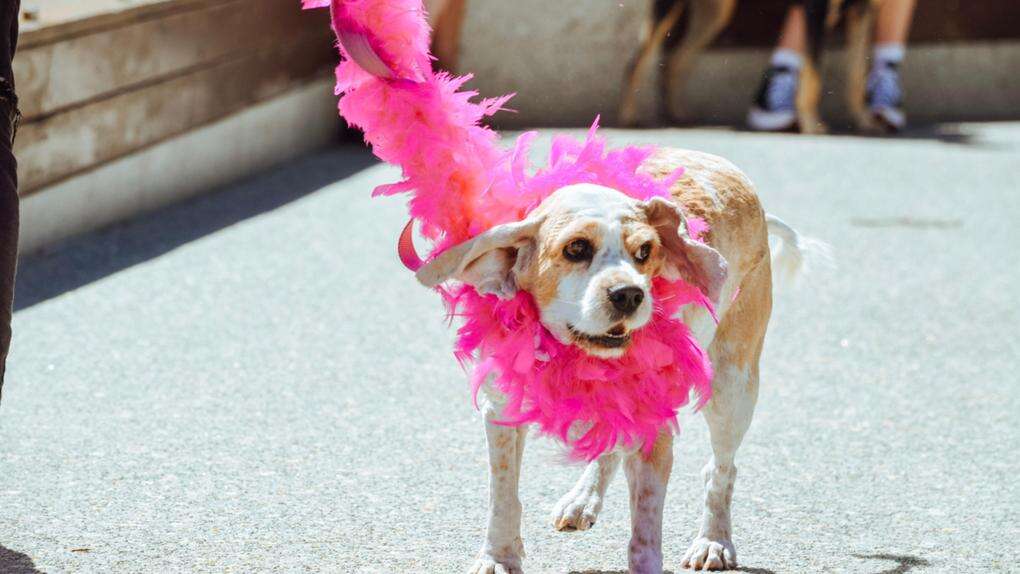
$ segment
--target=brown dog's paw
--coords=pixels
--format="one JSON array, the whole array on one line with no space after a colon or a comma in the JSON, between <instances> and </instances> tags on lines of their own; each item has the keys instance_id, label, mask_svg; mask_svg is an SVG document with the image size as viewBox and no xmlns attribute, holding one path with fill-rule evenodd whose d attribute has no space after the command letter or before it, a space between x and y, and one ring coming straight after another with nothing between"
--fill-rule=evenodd
<instances>
[{"instance_id":1,"label":"brown dog's paw","mask_svg":"<svg viewBox=\"0 0 1020 574\"><path fill-rule=\"evenodd\" d=\"M889 125L870 113L865 113L855 116L855 126L858 132L867 135L875 136L888 134L891 130Z\"/></svg>"},{"instance_id":2,"label":"brown dog's paw","mask_svg":"<svg viewBox=\"0 0 1020 574\"><path fill-rule=\"evenodd\" d=\"M798 121L798 130L801 134L810 135L824 135L829 132L829 128L824 122L818 121Z\"/></svg>"}]
</instances>

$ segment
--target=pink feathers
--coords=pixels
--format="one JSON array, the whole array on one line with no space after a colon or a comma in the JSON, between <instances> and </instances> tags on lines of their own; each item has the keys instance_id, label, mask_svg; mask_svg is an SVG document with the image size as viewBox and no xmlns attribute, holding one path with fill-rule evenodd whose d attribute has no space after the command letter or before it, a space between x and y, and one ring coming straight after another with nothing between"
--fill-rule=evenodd
<instances>
[{"instance_id":1,"label":"pink feathers","mask_svg":"<svg viewBox=\"0 0 1020 574\"><path fill-rule=\"evenodd\" d=\"M521 213L499 211L500 206L490 203L495 188L508 186L507 153L498 147L496 134L487 128L478 125L482 118L495 112L506 99L488 100L478 104L468 101L473 94L456 91L467 78L452 78L444 74L434 74L425 82L371 80L345 92L339 103L340 112L347 121L363 130L376 155L385 161L403 167L404 182L378 189L377 193L388 194L414 190L410 205L411 216L422 222L425 235L433 239L443 236L456 241L464 240L497 223L520 217Z\"/></svg>"},{"instance_id":2,"label":"pink feathers","mask_svg":"<svg viewBox=\"0 0 1020 574\"><path fill-rule=\"evenodd\" d=\"M511 152L500 147L497 135L480 122L503 107L509 96L472 102L476 93L459 91L468 78L433 72L428 51L429 32L420 0L304 0L305 8L329 5L343 60L336 70L340 113L349 123L362 129L378 158L403 168L403 181L378 188L375 194L411 193L410 212L435 245L433 254L500 223L521 219L553 191L568 184L587 182L614 188L635 198L669 197L669 187L681 173L660 181L639 172L638 167L654 150L643 146L608 150L604 139L597 134L597 119L583 141L563 136L555 137L546 167L529 174L527 154L535 132L522 134ZM651 323L634 334L630 350L621 360L598 359L557 341L542 325L530 294L520 293L510 301L480 295L469 285L440 290L452 315L464 318L455 351L463 364L474 363L471 383L475 394L487 382L509 399L503 413L506 424L532 423L569 445L572 457L590 460L618 444L650 449L658 432L677 429L676 411L688 402L691 391L697 394L699 407L711 396L711 367L707 356L675 314L686 304L711 305L698 289L684 283L657 279L652 287L656 305ZM419 265L406 232L401 239L401 256L408 265ZM690 220L692 237L705 230L704 222Z\"/></svg>"},{"instance_id":3,"label":"pink feathers","mask_svg":"<svg viewBox=\"0 0 1020 574\"><path fill-rule=\"evenodd\" d=\"M420 0L333 0L331 7L332 20L344 59L337 68L337 93L341 95L339 111L349 123L362 129L375 154L382 160L403 167L404 182L379 188L376 193L390 194L414 190L410 206L411 216L422 222L425 235L434 239L445 237L451 242L465 239L499 222L511 220L520 213L501 213L480 198L491 186L508 183L495 181L510 175L504 164L508 154L498 146L496 133L480 124L483 118L496 112L509 97L471 102L476 93L458 91L470 77L456 78L432 71L428 51L429 32Z\"/></svg>"},{"instance_id":4,"label":"pink feathers","mask_svg":"<svg viewBox=\"0 0 1020 574\"><path fill-rule=\"evenodd\" d=\"M571 458L591 460L618 444L650 450L659 431L677 429L677 410L688 403L691 390L697 394L699 408L710 397L712 372L706 355L680 320L671 317L683 304L703 302L701 293L684 283L656 280L652 291L657 303L651 324L636 332L629 351L622 359L608 360L591 357L573 346L563 345L543 328L530 295L521 291L513 300L503 301L492 295L482 296L466 285L444 294L453 313L466 319L458 334L456 354L465 364L480 357L470 380L475 395L486 381L508 398L502 414L504 424L535 423L541 432L557 437L569 446Z\"/></svg>"},{"instance_id":5,"label":"pink feathers","mask_svg":"<svg viewBox=\"0 0 1020 574\"><path fill-rule=\"evenodd\" d=\"M332 2L331 11L333 29L338 37L343 55L353 66L340 65L344 70L349 86L338 85L338 90L355 86L362 80L353 68L358 67L372 75L384 78L422 81L431 73L430 57L428 52L429 32L421 2L413 0L346 0ZM330 4L319 0L312 0L317 7Z\"/></svg>"}]
</instances>

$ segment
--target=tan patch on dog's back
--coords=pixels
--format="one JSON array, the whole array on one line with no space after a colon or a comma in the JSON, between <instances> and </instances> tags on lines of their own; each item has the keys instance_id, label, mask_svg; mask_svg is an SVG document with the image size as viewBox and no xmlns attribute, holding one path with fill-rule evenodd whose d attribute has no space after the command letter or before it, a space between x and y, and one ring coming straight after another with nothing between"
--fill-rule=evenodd
<instances>
[{"instance_id":1,"label":"tan patch on dog's back","mask_svg":"<svg viewBox=\"0 0 1020 574\"><path fill-rule=\"evenodd\" d=\"M737 167L724 158L701 152L663 147L643 164L642 171L663 179L680 167L685 169L684 174L671 189L674 198L687 216L703 218L710 229L701 239L720 252L729 264L729 275L719 305L727 310L719 325L713 344L726 349L730 359L740 365L756 365L771 309L771 270L767 228L762 207L750 181Z\"/></svg>"}]
</instances>

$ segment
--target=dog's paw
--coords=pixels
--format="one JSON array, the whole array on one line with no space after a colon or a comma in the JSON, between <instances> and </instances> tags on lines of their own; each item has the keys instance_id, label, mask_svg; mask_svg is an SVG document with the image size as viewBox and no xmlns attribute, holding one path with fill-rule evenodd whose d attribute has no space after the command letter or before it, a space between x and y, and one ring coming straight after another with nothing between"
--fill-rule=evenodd
<instances>
[{"instance_id":1,"label":"dog's paw","mask_svg":"<svg viewBox=\"0 0 1020 574\"><path fill-rule=\"evenodd\" d=\"M681 564L682 567L697 570L726 570L735 569L737 566L735 549L731 541L725 539L713 540L703 537L698 537L691 545L685 555Z\"/></svg>"},{"instance_id":2,"label":"dog's paw","mask_svg":"<svg viewBox=\"0 0 1020 574\"><path fill-rule=\"evenodd\" d=\"M555 507L552 516L552 524L557 531L581 531L586 530L593 526L602 508L602 499L597 492L579 492L572 491L562 497Z\"/></svg>"},{"instance_id":3,"label":"dog's paw","mask_svg":"<svg viewBox=\"0 0 1020 574\"><path fill-rule=\"evenodd\" d=\"M523 571L520 559L516 557L508 559L498 559L490 555L483 553L468 570L468 574L523 574Z\"/></svg>"},{"instance_id":4,"label":"dog's paw","mask_svg":"<svg viewBox=\"0 0 1020 574\"><path fill-rule=\"evenodd\" d=\"M632 101L627 101L619 108L617 118L617 124L621 127L627 127L631 128L639 126L636 104Z\"/></svg>"},{"instance_id":5,"label":"dog's paw","mask_svg":"<svg viewBox=\"0 0 1020 574\"><path fill-rule=\"evenodd\" d=\"M854 121L856 130L862 134L875 136L886 135L889 131L887 125L869 112L861 114L855 115Z\"/></svg>"},{"instance_id":6,"label":"dog's paw","mask_svg":"<svg viewBox=\"0 0 1020 574\"><path fill-rule=\"evenodd\" d=\"M817 121L802 121L798 122L798 128L800 133L806 135L825 135L829 133L828 125L823 122L815 120Z\"/></svg>"}]
</instances>

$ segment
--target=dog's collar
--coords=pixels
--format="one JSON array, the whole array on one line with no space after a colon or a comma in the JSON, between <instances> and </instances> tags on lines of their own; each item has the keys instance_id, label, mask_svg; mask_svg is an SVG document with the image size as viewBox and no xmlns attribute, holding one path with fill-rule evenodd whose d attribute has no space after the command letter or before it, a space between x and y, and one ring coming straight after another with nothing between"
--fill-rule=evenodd
<instances>
[{"instance_id":1,"label":"dog's collar","mask_svg":"<svg viewBox=\"0 0 1020 574\"><path fill-rule=\"evenodd\" d=\"M399 237L397 247L397 253L400 260L404 266L413 272L416 272L423 265L423 261L418 254L413 242L413 229L414 219L409 219L402 231Z\"/></svg>"}]
</instances>

